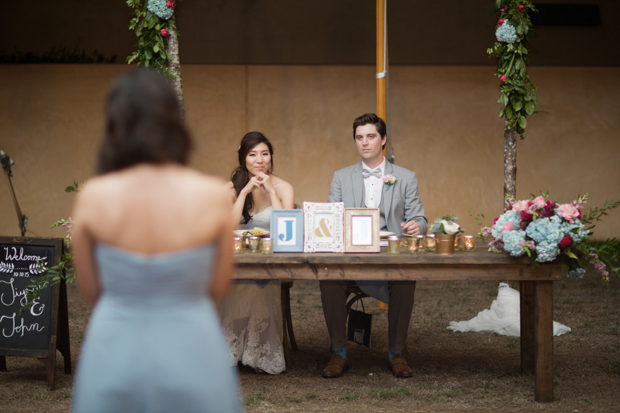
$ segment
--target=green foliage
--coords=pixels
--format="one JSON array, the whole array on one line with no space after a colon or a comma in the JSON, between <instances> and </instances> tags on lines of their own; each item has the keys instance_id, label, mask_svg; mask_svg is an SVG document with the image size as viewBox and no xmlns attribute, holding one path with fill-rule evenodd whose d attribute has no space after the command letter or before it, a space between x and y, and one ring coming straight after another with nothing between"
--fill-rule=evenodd
<instances>
[{"instance_id":1,"label":"green foliage","mask_svg":"<svg viewBox=\"0 0 620 413\"><path fill-rule=\"evenodd\" d=\"M175 76L167 67L168 62L173 60L166 50L167 39L160 33L164 29L168 31L174 30L177 35L176 27L172 26L170 20L161 19L147 9L147 0L127 0L126 2L129 7L134 9L133 16L129 24L129 30L134 30L138 40L136 44L137 50L127 57L127 63L130 64L136 60L137 66L150 67L174 80Z\"/></svg>"},{"instance_id":2,"label":"green foliage","mask_svg":"<svg viewBox=\"0 0 620 413\"><path fill-rule=\"evenodd\" d=\"M497 41L492 48L487 49L488 54L498 59L498 67L495 75L500 79L505 75L505 80L501 82L498 102L504 104L504 109L500 110L499 117L503 117L508 121L505 127L517 131L523 140L523 134L527 125L527 116L537 113L538 102L534 94L537 90L526 71L529 64L529 53L526 46L530 38L536 38L528 12L537 12L530 0L496 0L495 12L500 12L500 18L508 21L516 28L517 40L513 43L508 43ZM519 6L523 6L525 10L519 10Z\"/></svg>"}]
</instances>

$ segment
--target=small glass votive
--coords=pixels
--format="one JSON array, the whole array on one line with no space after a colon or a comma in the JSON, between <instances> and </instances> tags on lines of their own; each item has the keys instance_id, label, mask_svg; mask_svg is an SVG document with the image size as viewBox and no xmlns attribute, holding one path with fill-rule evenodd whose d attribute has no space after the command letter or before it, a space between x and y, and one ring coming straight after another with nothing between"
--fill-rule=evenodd
<instances>
[{"instance_id":1,"label":"small glass votive","mask_svg":"<svg viewBox=\"0 0 620 413\"><path fill-rule=\"evenodd\" d=\"M432 252L436 251L436 247L437 243L436 236L435 234L428 234L425 238L425 250L428 252Z\"/></svg>"},{"instance_id":2,"label":"small glass votive","mask_svg":"<svg viewBox=\"0 0 620 413\"><path fill-rule=\"evenodd\" d=\"M236 236L234 237L233 248L233 252L237 254L243 253L243 252L245 245L245 240L241 237Z\"/></svg>"},{"instance_id":3,"label":"small glass votive","mask_svg":"<svg viewBox=\"0 0 620 413\"><path fill-rule=\"evenodd\" d=\"M463 250L469 252L474 251L474 244L475 240L474 236L470 235L465 235L467 236L463 236Z\"/></svg>"},{"instance_id":4,"label":"small glass votive","mask_svg":"<svg viewBox=\"0 0 620 413\"><path fill-rule=\"evenodd\" d=\"M273 240L269 237L264 237L266 238L262 238L261 243L262 254L273 254Z\"/></svg>"},{"instance_id":5,"label":"small glass votive","mask_svg":"<svg viewBox=\"0 0 620 413\"><path fill-rule=\"evenodd\" d=\"M386 251L390 254L399 254L400 252L399 246L400 242L400 238L396 235L392 235L388 237L388 251Z\"/></svg>"},{"instance_id":6,"label":"small glass votive","mask_svg":"<svg viewBox=\"0 0 620 413\"><path fill-rule=\"evenodd\" d=\"M417 253L420 253L424 251L425 241L426 236L424 235L418 235L415 237L417 244Z\"/></svg>"},{"instance_id":7,"label":"small glass votive","mask_svg":"<svg viewBox=\"0 0 620 413\"><path fill-rule=\"evenodd\" d=\"M255 253L259 252L259 237L257 236L250 236L249 239L249 245L248 243L250 253Z\"/></svg>"},{"instance_id":8,"label":"small glass votive","mask_svg":"<svg viewBox=\"0 0 620 413\"><path fill-rule=\"evenodd\" d=\"M407 239L407 252L410 254L417 254L418 252L418 242L416 237L411 237Z\"/></svg>"},{"instance_id":9,"label":"small glass votive","mask_svg":"<svg viewBox=\"0 0 620 413\"><path fill-rule=\"evenodd\" d=\"M460 243L460 239L461 237L458 233L455 238L454 246L454 250L457 251L459 250Z\"/></svg>"}]
</instances>

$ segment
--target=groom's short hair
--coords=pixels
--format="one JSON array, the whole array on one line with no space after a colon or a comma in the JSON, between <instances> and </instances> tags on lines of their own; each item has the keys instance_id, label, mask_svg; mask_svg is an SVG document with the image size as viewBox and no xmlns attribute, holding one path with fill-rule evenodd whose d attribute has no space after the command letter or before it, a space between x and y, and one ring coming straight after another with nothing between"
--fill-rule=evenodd
<instances>
[{"instance_id":1,"label":"groom's short hair","mask_svg":"<svg viewBox=\"0 0 620 413\"><path fill-rule=\"evenodd\" d=\"M387 135L387 129L384 120L379 117L373 113L367 113L360 116L355 119L353 125L353 137L355 141L356 131L357 127L366 125L367 124L373 124L376 128L382 139ZM382 146L385 147L385 145Z\"/></svg>"}]
</instances>

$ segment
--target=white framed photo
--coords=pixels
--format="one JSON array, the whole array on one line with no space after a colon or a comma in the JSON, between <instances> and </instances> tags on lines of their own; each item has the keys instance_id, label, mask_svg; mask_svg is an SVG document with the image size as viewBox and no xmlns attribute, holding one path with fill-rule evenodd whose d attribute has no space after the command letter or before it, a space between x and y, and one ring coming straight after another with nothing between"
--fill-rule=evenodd
<instances>
[{"instance_id":1,"label":"white framed photo","mask_svg":"<svg viewBox=\"0 0 620 413\"><path fill-rule=\"evenodd\" d=\"M326 203L321 203L303 202L304 222L304 245L303 250L305 253L318 252L344 252L343 220L344 216L344 202Z\"/></svg>"},{"instance_id":2,"label":"white framed photo","mask_svg":"<svg viewBox=\"0 0 620 413\"><path fill-rule=\"evenodd\" d=\"M273 241L273 252L303 252L304 238L304 230L303 226L304 216L303 210L299 209L284 209L280 210L274 209L271 214L271 222L270 227L271 237Z\"/></svg>"},{"instance_id":3,"label":"white framed photo","mask_svg":"<svg viewBox=\"0 0 620 413\"><path fill-rule=\"evenodd\" d=\"M356 252L361 252L376 253L380 252L380 210L377 208L345 208L344 213L344 228L345 252L351 253Z\"/></svg>"}]
</instances>

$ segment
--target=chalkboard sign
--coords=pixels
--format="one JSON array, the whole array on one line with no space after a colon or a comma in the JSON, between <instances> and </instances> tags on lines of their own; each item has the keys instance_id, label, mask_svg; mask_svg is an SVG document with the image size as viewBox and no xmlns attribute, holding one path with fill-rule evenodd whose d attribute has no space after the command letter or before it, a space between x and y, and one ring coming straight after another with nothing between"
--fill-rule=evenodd
<instances>
[{"instance_id":1,"label":"chalkboard sign","mask_svg":"<svg viewBox=\"0 0 620 413\"><path fill-rule=\"evenodd\" d=\"M18 314L26 302L26 294L32 281L46 274L45 267L57 265L60 261L63 250L63 240L59 238L46 238L0 237L0 370L6 371L6 361L4 356L15 356L36 357L43 360L47 366L48 386L53 389L56 351L60 350L65 362L65 373L71 373L70 358L66 285L63 283L50 286L45 285L41 287L40 294L30 309Z\"/></svg>"}]
</instances>

